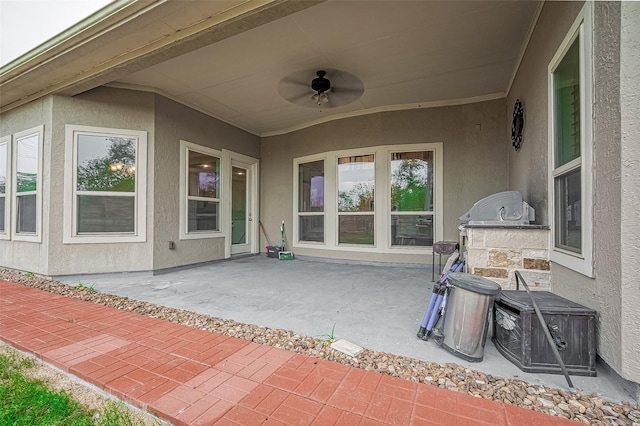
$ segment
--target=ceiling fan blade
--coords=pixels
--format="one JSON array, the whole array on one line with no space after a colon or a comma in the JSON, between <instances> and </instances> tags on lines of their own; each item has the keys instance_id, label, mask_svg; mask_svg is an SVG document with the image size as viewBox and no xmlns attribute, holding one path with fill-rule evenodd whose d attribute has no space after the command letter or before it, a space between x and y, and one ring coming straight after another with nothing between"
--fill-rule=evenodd
<instances>
[{"instance_id":1,"label":"ceiling fan blade","mask_svg":"<svg viewBox=\"0 0 640 426\"><path fill-rule=\"evenodd\" d=\"M352 74L344 71L336 70L331 70L331 74L329 74L329 70L327 76L331 76L332 80L332 86L335 88L340 88L344 90L364 91L364 86L362 82L359 78Z\"/></svg>"},{"instance_id":2,"label":"ceiling fan blade","mask_svg":"<svg viewBox=\"0 0 640 426\"><path fill-rule=\"evenodd\" d=\"M291 102L297 104L302 104L309 103L310 105L314 105L314 103L312 99L313 94L307 93L303 93L305 94L301 94L285 99Z\"/></svg>"},{"instance_id":3,"label":"ceiling fan blade","mask_svg":"<svg viewBox=\"0 0 640 426\"><path fill-rule=\"evenodd\" d=\"M293 103L305 106L307 100L305 97L309 99L309 102L313 105L310 100L311 97L314 93L311 88L311 78L308 71L304 70L305 71L299 71L286 76L279 81L277 88L278 93L286 100Z\"/></svg>"},{"instance_id":4,"label":"ceiling fan blade","mask_svg":"<svg viewBox=\"0 0 640 426\"><path fill-rule=\"evenodd\" d=\"M352 103L359 99L362 93L341 93L337 92L335 93L329 93L328 95L329 99L329 103L328 103L331 107L335 107L344 106Z\"/></svg>"},{"instance_id":5,"label":"ceiling fan blade","mask_svg":"<svg viewBox=\"0 0 640 426\"><path fill-rule=\"evenodd\" d=\"M334 69L320 68L326 71L326 77L331 83L331 87L326 93L329 100L322 108L332 108L347 105L355 101L363 95L364 87L360 79L352 74ZM278 92L285 100L304 107L317 108L318 104L311 97L316 93L311 87L311 83L317 76L317 70L301 70L288 75L280 80L277 88Z\"/></svg>"},{"instance_id":6,"label":"ceiling fan blade","mask_svg":"<svg viewBox=\"0 0 640 426\"><path fill-rule=\"evenodd\" d=\"M364 88L351 88L339 87L335 87L330 90L331 93L337 93L341 95L344 94L356 94L360 95L364 92Z\"/></svg>"},{"instance_id":7,"label":"ceiling fan blade","mask_svg":"<svg viewBox=\"0 0 640 426\"><path fill-rule=\"evenodd\" d=\"M279 85L290 85L303 86L307 88L311 87L310 86L310 81L307 81L308 79L293 75L294 76L287 76L282 79L279 83Z\"/></svg>"}]
</instances>

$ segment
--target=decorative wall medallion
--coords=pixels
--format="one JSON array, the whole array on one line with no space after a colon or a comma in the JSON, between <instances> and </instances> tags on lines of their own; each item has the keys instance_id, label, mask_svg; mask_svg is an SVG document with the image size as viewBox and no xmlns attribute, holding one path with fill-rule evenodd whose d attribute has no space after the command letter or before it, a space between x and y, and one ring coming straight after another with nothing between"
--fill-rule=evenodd
<instances>
[{"instance_id":1,"label":"decorative wall medallion","mask_svg":"<svg viewBox=\"0 0 640 426\"><path fill-rule=\"evenodd\" d=\"M512 143L516 151L520 150L522 142L522 135L524 124L524 112L523 107L521 101L517 98L514 108L512 125L511 130L511 137Z\"/></svg>"}]
</instances>

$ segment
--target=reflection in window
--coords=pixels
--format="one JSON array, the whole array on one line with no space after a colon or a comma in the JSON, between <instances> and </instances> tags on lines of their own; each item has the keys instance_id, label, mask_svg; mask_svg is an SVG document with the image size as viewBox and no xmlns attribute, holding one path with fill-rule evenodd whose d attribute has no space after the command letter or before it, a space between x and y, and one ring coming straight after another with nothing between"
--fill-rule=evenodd
<instances>
[{"instance_id":1,"label":"reflection in window","mask_svg":"<svg viewBox=\"0 0 640 426\"><path fill-rule=\"evenodd\" d=\"M555 206L562 206L562 208L556 208L555 229L555 236L556 246L573 252L580 253L582 229L581 216L581 191L580 168L577 168L555 179L555 193L556 197Z\"/></svg>"},{"instance_id":2,"label":"reflection in window","mask_svg":"<svg viewBox=\"0 0 640 426\"><path fill-rule=\"evenodd\" d=\"M433 197L434 155L433 151L419 151L417 152L408 152L392 153L390 161L391 178L391 229L392 245L399 246L409 245L414 246L431 246L433 242Z\"/></svg>"},{"instance_id":3,"label":"reflection in window","mask_svg":"<svg viewBox=\"0 0 640 426\"><path fill-rule=\"evenodd\" d=\"M17 145L16 166L17 192L22 193L37 191L38 165L38 135L34 134L25 138L18 140Z\"/></svg>"},{"instance_id":4,"label":"reflection in window","mask_svg":"<svg viewBox=\"0 0 640 426\"><path fill-rule=\"evenodd\" d=\"M298 175L298 210L299 232L299 241L324 242L324 159L312 162L299 164Z\"/></svg>"},{"instance_id":5,"label":"reflection in window","mask_svg":"<svg viewBox=\"0 0 640 426\"><path fill-rule=\"evenodd\" d=\"M374 208L375 194L374 190L375 172L374 154L367 155L343 157L338 158L338 214L339 218L338 231L338 242L342 244L357 244L374 245Z\"/></svg>"},{"instance_id":6,"label":"reflection in window","mask_svg":"<svg viewBox=\"0 0 640 426\"><path fill-rule=\"evenodd\" d=\"M349 244L374 245L374 215L339 215L339 226L338 224L339 238L338 243L343 244Z\"/></svg>"},{"instance_id":7,"label":"reflection in window","mask_svg":"<svg viewBox=\"0 0 640 426\"><path fill-rule=\"evenodd\" d=\"M39 134L36 133L17 140L16 145L16 188L16 233L23 234L37 234L37 193L38 189L39 147Z\"/></svg>"},{"instance_id":8,"label":"reflection in window","mask_svg":"<svg viewBox=\"0 0 640 426\"><path fill-rule=\"evenodd\" d=\"M374 182L375 178L374 161L374 155L359 156L343 157L338 159L338 212L372 212L374 208Z\"/></svg>"},{"instance_id":9,"label":"reflection in window","mask_svg":"<svg viewBox=\"0 0 640 426\"><path fill-rule=\"evenodd\" d=\"M6 219L6 213L7 171L7 164L8 158L7 154L8 150L8 144L3 142L0 146L0 233L4 233L6 231L5 227Z\"/></svg>"},{"instance_id":10,"label":"reflection in window","mask_svg":"<svg viewBox=\"0 0 640 426\"><path fill-rule=\"evenodd\" d=\"M4 196L6 193L7 171L7 145L8 144L4 143L0 145L0 196Z\"/></svg>"},{"instance_id":11,"label":"reflection in window","mask_svg":"<svg viewBox=\"0 0 640 426\"><path fill-rule=\"evenodd\" d=\"M134 233L135 201L135 197L116 197L100 195L96 196L92 195L78 195L77 206L77 226L79 234L114 233Z\"/></svg>"},{"instance_id":12,"label":"reflection in window","mask_svg":"<svg viewBox=\"0 0 640 426\"><path fill-rule=\"evenodd\" d=\"M579 40L576 39L556 69L553 74L553 86L555 102L555 113L556 147L555 168L559 167L575 159L580 157L580 83Z\"/></svg>"},{"instance_id":13,"label":"reflection in window","mask_svg":"<svg viewBox=\"0 0 640 426\"><path fill-rule=\"evenodd\" d=\"M130 138L80 134L77 143L77 191L131 192L135 192L136 152L136 139Z\"/></svg>"},{"instance_id":14,"label":"reflection in window","mask_svg":"<svg viewBox=\"0 0 640 426\"><path fill-rule=\"evenodd\" d=\"M247 205L247 170L239 167L234 166L232 169L232 186L231 190L232 206L232 244L246 244L247 242Z\"/></svg>"},{"instance_id":15,"label":"reflection in window","mask_svg":"<svg viewBox=\"0 0 640 426\"><path fill-rule=\"evenodd\" d=\"M37 231L37 226L36 222L37 218L37 201L36 194L29 195L22 195L17 197L17 226L16 233L26 233L35 234Z\"/></svg>"},{"instance_id":16,"label":"reflection in window","mask_svg":"<svg viewBox=\"0 0 640 426\"><path fill-rule=\"evenodd\" d=\"M219 231L219 218L220 214L219 210L220 192L220 159L206 154L191 150L188 150L188 178L187 183L188 187L187 196L187 232L210 231Z\"/></svg>"},{"instance_id":17,"label":"reflection in window","mask_svg":"<svg viewBox=\"0 0 640 426\"><path fill-rule=\"evenodd\" d=\"M189 232L200 231L213 231L218 230L218 219L219 215L218 210L218 202L213 202L198 200L188 200L188 228Z\"/></svg>"},{"instance_id":18,"label":"reflection in window","mask_svg":"<svg viewBox=\"0 0 640 426\"><path fill-rule=\"evenodd\" d=\"M76 234L80 235L122 233L135 233L136 213L135 209L136 197L137 139L133 137L111 136L96 134L77 133L75 138L76 158Z\"/></svg>"},{"instance_id":19,"label":"reflection in window","mask_svg":"<svg viewBox=\"0 0 640 426\"><path fill-rule=\"evenodd\" d=\"M576 39L553 72L553 107L555 133L554 138L555 152L553 176L554 180L554 208L555 212L554 235L555 247L576 253L581 254L582 248L581 200L582 196L581 173L582 164L581 149L580 119L581 113L580 86L580 57L579 38Z\"/></svg>"}]
</instances>

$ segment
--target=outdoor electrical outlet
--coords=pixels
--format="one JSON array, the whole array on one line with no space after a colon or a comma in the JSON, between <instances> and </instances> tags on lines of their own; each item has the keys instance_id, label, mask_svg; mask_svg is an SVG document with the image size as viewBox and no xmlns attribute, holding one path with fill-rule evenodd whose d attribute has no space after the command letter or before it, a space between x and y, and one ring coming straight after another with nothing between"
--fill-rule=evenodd
<instances>
[{"instance_id":1,"label":"outdoor electrical outlet","mask_svg":"<svg viewBox=\"0 0 640 426\"><path fill-rule=\"evenodd\" d=\"M175 248L175 242L173 241L169 241L169 248L170 250L174 250Z\"/></svg>"}]
</instances>

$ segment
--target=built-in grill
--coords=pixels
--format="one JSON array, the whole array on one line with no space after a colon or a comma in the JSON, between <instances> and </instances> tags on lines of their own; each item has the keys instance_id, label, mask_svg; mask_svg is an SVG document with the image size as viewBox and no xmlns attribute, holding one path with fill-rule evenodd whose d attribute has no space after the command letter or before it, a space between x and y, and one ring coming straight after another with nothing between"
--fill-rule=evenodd
<instances>
[{"instance_id":1,"label":"built-in grill","mask_svg":"<svg viewBox=\"0 0 640 426\"><path fill-rule=\"evenodd\" d=\"M522 199L522 194L518 191L506 191L493 194L478 201L472 206L470 210L460 217L459 220L470 225L488 225L511 226L519 226L528 225L535 220L535 210Z\"/></svg>"}]
</instances>

